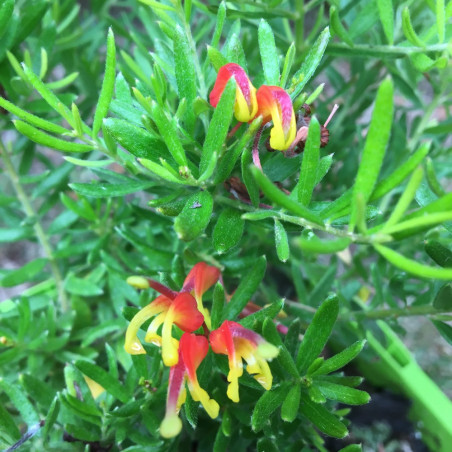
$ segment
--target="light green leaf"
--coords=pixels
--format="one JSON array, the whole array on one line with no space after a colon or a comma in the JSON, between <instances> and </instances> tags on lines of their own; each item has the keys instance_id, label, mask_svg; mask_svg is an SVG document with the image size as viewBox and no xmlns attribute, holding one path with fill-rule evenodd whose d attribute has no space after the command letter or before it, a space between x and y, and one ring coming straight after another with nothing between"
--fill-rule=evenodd
<instances>
[{"instance_id":1,"label":"light green leaf","mask_svg":"<svg viewBox=\"0 0 452 452\"><path fill-rule=\"evenodd\" d=\"M393 84L391 79L386 78L381 84L378 90L375 105L360 164L353 191L353 199L350 223L350 230L353 230L356 224L358 212L358 197L362 196L362 200L366 205L372 193L380 171L390 134L392 124L393 110Z\"/></svg>"},{"instance_id":2,"label":"light green leaf","mask_svg":"<svg viewBox=\"0 0 452 452\"><path fill-rule=\"evenodd\" d=\"M285 88L293 63L296 51L295 43L292 42L286 54L283 66L283 69L279 86L283 88Z\"/></svg>"},{"instance_id":3,"label":"light green leaf","mask_svg":"<svg viewBox=\"0 0 452 452\"><path fill-rule=\"evenodd\" d=\"M44 258L39 258L29 262L22 267L18 269L12 270L0 279L0 287L13 287L28 281L32 281L34 277L42 271L46 265L48 261Z\"/></svg>"},{"instance_id":4,"label":"light green leaf","mask_svg":"<svg viewBox=\"0 0 452 452\"><path fill-rule=\"evenodd\" d=\"M0 378L0 389L4 391L14 406L19 412L24 422L30 427L38 423L39 421L39 416L34 407L30 402L26 396L23 390L19 385L5 381L3 378Z\"/></svg>"},{"instance_id":5,"label":"light green leaf","mask_svg":"<svg viewBox=\"0 0 452 452\"><path fill-rule=\"evenodd\" d=\"M104 292L99 286L90 281L86 278L80 278L76 277L73 273L69 273L69 274L66 278L64 286L66 290L70 293L77 295L86 296L95 296L100 295Z\"/></svg>"},{"instance_id":6,"label":"light green leaf","mask_svg":"<svg viewBox=\"0 0 452 452\"><path fill-rule=\"evenodd\" d=\"M279 60L278 53L276 48L274 35L271 26L263 19L261 19L258 31L258 37L261 59L265 77L266 84L271 85L278 85L280 76L279 65Z\"/></svg>"},{"instance_id":7,"label":"light green leaf","mask_svg":"<svg viewBox=\"0 0 452 452\"><path fill-rule=\"evenodd\" d=\"M207 46L208 57L214 68L216 72L223 66L228 63L228 61L226 57L224 57L222 53L214 47L210 46Z\"/></svg>"},{"instance_id":8,"label":"light green leaf","mask_svg":"<svg viewBox=\"0 0 452 452\"><path fill-rule=\"evenodd\" d=\"M416 46L425 47L425 43L419 38L414 29L411 22L408 6L405 6L402 11L402 28L406 38L411 43Z\"/></svg>"},{"instance_id":9,"label":"light green leaf","mask_svg":"<svg viewBox=\"0 0 452 452\"><path fill-rule=\"evenodd\" d=\"M90 168L98 168L110 165L112 163L114 163L114 160L87 160L79 159L67 156L63 158L70 163L74 165Z\"/></svg>"},{"instance_id":10,"label":"light green leaf","mask_svg":"<svg viewBox=\"0 0 452 452\"><path fill-rule=\"evenodd\" d=\"M283 403L281 409L281 417L283 421L288 422L293 422L297 416L300 404L301 394L301 388L299 384L295 384L290 390Z\"/></svg>"},{"instance_id":11,"label":"light green leaf","mask_svg":"<svg viewBox=\"0 0 452 452\"><path fill-rule=\"evenodd\" d=\"M394 41L394 11L393 4L392 0L377 0L377 4L381 23L383 28L384 33L390 45L393 45Z\"/></svg>"},{"instance_id":12,"label":"light green leaf","mask_svg":"<svg viewBox=\"0 0 452 452\"><path fill-rule=\"evenodd\" d=\"M310 49L300 69L295 74L292 79L288 92L293 100L299 95L307 83L314 74L317 68L320 63L326 48L330 39L330 32L327 26L321 33Z\"/></svg>"},{"instance_id":13,"label":"light green leaf","mask_svg":"<svg viewBox=\"0 0 452 452\"><path fill-rule=\"evenodd\" d=\"M138 161L146 168L153 173L162 178L170 182L181 184L187 184L187 181L181 178L174 170L170 170L166 167L163 166L156 163L151 160L143 158L139 158Z\"/></svg>"},{"instance_id":14,"label":"light green leaf","mask_svg":"<svg viewBox=\"0 0 452 452\"><path fill-rule=\"evenodd\" d=\"M329 254L338 252L343 250L347 248L351 242L350 239L345 237L334 240L324 240L317 237L313 234L311 234L307 237L300 237L299 242L300 248L304 251L312 252L318 254Z\"/></svg>"},{"instance_id":15,"label":"light green leaf","mask_svg":"<svg viewBox=\"0 0 452 452\"><path fill-rule=\"evenodd\" d=\"M110 28L108 32L107 43L107 50L105 72L97 106L95 112L93 123L93 137L96 137L102 125L102 121L107 114L112 97L114 92L115 78L116 54L115 42L112 29Z\"/></svg>"},{"instance_id":16,"label":"light green leaf","mask_svg":"<svg viewBox=\"0 0 452 452\"><path fill-rule=\"evenodd\" d=\"M300 173L300 179L298 185L298 201L305 206L309 206L315 184L318 169L320 154L320 124L314 115L310 121L306 143L304 151Z\"/></svg>"},{"instance_id":17,"label":"light green leaf","mask_svg":"<svg viewBox=\"0 0 452 452\"><path fill-rule=\"evenodd\" d=\"M345 404L352 405L360 405L368 403L370 401L370 397L367 392L333 383L323 381L321 382L316 382L316 386L327 399L337 401Z\"/></svg>"},{"instance_id":18,"label":"light green leaf","mask_svg":"<svg viewBox=\"0 0 452 452\"><path fill-rule=\"evenodd\" d=\"M351 47L355 46L354 45L353 41L348 32L343 25L340 19L339 14L335 6L330 6L330 25L332 30L340 39L346 43Z\"/></svg>"},{"instance_id":19,"label":"light green leaf","mask_svg":"<svg viewBox=\"0 0 452 452\"><path fill-rule=\"evenodd\" d=\"M155 183L150 181L139 181L132 180L116 184L111 184L103 182L89 184L75 183L69 184L69 187L77 193L83 196L98 198L115 197L122 196L144 190L155 185Z\"/></svg>"},{"instance_id":20,"label":"light green leaf","mask_svg":"<svg viewBox=\"0 0 452 452\"><path fill-rule=\"evenodd\" d=\"M201 175L200 180L204 180L203 176L209 166L214 155L222 155L222 149L227 137L229 127L233 116L236 93L236 86L235 81L231 78L227 84L222 94L218 104L211 119L204 143L199 167Z\"/></svg>"},{"instance_id":21,"label":"light green leaf","mask_svg":"<svg viewBox=\"0 0 452 452\"><path fill-rule=\"evenodd\" d=\"M57 138L47 134L24 122L19 120L13 121L16 128L20 133L24 135L32 141L44 146L57 150L68 152L88 152L92 150L94 146L78 143L74 143Z\"/></svg>"},{"instance_id":22,"label":"light green leaf","mask_svg":"<svg viewBox=\"0 0 452 452\"><path fill-rule=\"evenodd\" d=\"M415 275L421 278L429 278L443 280L452 280L452 268L438 268L427 266L416 261L407 258L395 251L385 246L377 244L374 244L375 249L386 259L395 266L407 272Z\"/></svg>"}]
</instances>

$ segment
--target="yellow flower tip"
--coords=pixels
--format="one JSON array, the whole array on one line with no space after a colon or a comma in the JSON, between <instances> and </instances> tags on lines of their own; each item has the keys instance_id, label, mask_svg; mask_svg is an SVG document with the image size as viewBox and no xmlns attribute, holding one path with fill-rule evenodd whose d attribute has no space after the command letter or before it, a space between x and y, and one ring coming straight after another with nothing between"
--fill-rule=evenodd
<instances>
[{"instance_id":1,"label":"yellow flower tip","mask_svg":"<svg viewBox=\"0 0 452 452\"><path fill-rule=\"evenodd\" d=\"M162 347L162 356L165 366L170 367L177 365L179 358L178 350L173 345L172 343L170 347L165 347L165 342L163 342Z\"/></svg>"},{"instance_id":2,"label":"yellow flower tip","mask_svg":"<svg viewBox=\"0 0 452 452\"><path fill-rule=\"evenodd\" d=\"M165 438L172 438L178 435L182 428L182 423L179 417L175 414L170 414L172 415L165 416L160 426L160 435Z\"/></svg>"},{"instance_id":3,"label":"yellow flower tip","mask_svg":"<svg viewBox=\"0 0 452 452\"><path fill-rule=\"evenodd\" d=\"M266 390L270 390L272 386L272 375L260 374L258 374L254 376L255 380Z\"/></svg>"},{"instance_id":4,"label":"yellow flower tip","mask_svg":"<svg viewBox=\"0 0 452 452\"><path fill-rule=\"evenodd\" d=\"M124 347L127 353L134 355L142 354L146 354L146 352L144 348L137 338L134 340L126 342Z\"/></svg>"},{"instance_id":5,"label":"yellow flower tip","mask_svg":"<svg viewBox=\"0 0 452 452\"><path fill-rule=\"evenodd\" d=\"M147 289L150 287L148 282L146 278L139 276L132 276L127 278L127 283L133 287L137 289Z\"/></svg>"},{"instance_id":6,"label":"yellow flower tip","mask_svg":"<svg viewBox=\"0 0 452 452\"><path fill-rule=\"evenodd\" d=\"M270 360L276 357L279 353L279 349L275 346L274 345L267 342L263 342L261 345L260 343L257 349L257 352L261 358L268 360Z\"/></svg>"},{"instance_id":7,"label":"yellow flower tip","mask_svg":"<svg viewBox=\"0 0 452 452\"><path fill-rule=\"evenodd\" d=\"M227 379L231 382L228 386L227 393L228 398L234 402L237 403L239 402L239 390L238 379L233 379L231 380Z\"/></svg>"},{"instance_id":8,"label":"yellow flower tip","mask_svg":"<svg viewBox=\"0 0 452 452\"><path fill-rule=\"evenodd\" d=\"M148 343L151 343L157 346L161 346L162 344L162 340L161 336L160 336L154 332L148 332L145 337L145 341Z\"/></svg>"},{"instance_id":9,"label":"yellow flower tip","mask_svg":"<svg viewBox=\"0 0 452 452\"><path fill-rule=\"evenodd\" d=\"M206 411L212 419L214 419L218 416L219 412L219 405L214 399L210 399L205 403L203 405Z\"/></svg>"}]
</instances>

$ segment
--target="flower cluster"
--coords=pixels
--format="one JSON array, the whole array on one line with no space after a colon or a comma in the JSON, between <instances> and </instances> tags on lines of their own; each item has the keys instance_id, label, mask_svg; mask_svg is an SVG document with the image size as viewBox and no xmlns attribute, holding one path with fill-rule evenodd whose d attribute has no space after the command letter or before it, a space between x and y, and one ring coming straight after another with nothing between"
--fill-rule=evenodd
<instances>
[{"instance_id":1,"label":"flower cluster","mask_svg":"<svg viewBox=\"0 0 452 452\"><path fill-rule=\"evenodd\" d=\"M280 87L263 85L256 91L242 67L234 63L228 63L219 69L215 84L210 94L210 102L213 107L216 107L229 79L234 78L236 85L236 97L234 110L236 121L243 122L247 122L252 120L257 117L261 116L264 125L273 120L273 126L270 137L270 145L273 149L284 151L290 147L296 136L296 122L295 115L291 99L288 93Z\"/></svg>"},{"instance_id":2,"label":"flower cluster","mask_svg":"<svg viewBox=\"0 0 452 452\"><path fill-rule=\"evenodd\" d=\"M258 334L232 321L225 320L218 329L211 331L211 322L209 312L203 305L203 294L219 280L220 272L217 268L201 262L194 266L187 276L180 292L176 292L156 281L139 276L133 276L127 279L129 284L139 289L153 288L161 294L148 305L140 310L132 319L127 329L125 341L125 350L131 354L142 354L146 352L137 334L143 324L152 318L143 341L161 346L163 363L170 368L168 390L165 416L160 427L160 432L163 437L168 438L175 436L180 432L182 425L178 412L186 397L186 384L193 400L200 402L211 418L218 417L219 406L200 385L197 378L197 369L207 354L210 346L214 353L228 355L229 366L227 395L234 402L239 402L239 392L238 379L243 373L243 361L246 361L246 370L268 391L272 385L272 375L267 362L278 355L278 348L267 342ZM184 332L178 341L173 335L173 324ZM202 326L203 334L194 333Z\"/></svg>"}]
</instances>

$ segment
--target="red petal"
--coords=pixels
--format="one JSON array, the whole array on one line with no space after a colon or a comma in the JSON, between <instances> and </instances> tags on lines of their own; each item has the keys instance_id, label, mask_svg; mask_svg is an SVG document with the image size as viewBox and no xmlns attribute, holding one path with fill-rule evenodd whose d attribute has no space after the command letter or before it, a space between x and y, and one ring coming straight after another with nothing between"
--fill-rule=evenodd
<instances>
[{"instance_id":1,"label":"red petal","mask_svg":"<svg viewBox=\"0 0 452 452\"><path fill-rule=\"evenodd\" d=\"M213 351L218 354L223 354L227 355L231 358L235 355L235 351L232 334L231 333L230 327L237 323L230 321L226 320L218 329L211 332L209 336L209 340Z\"/></svg>"},{"instance_id":2,"label":"red petal","mask_svg":"<svg viewBox=\"0 0 452 452\"><path fill-rule=\"evenodd\" d=\"M194 334L184 333L180 340L179 347L180 355L182 356L188 376L192 380L196 379L196 371L200 364L207 354L208 350L208 340L203 336L199 336Z\"/></svg>"},{"instance_id":3,"label":"red petal","mask_svg":"<svg viewBox=\"0 0 452 452\"><path fill-rule=\"evenodd\" d=\"M200 297L217 281L220 275L220 270L214 266L210 266L203 262L199 262L194 266L185 279L182 291L187 292L195 291L195 296Z\"/></svg>"},{"instance_id":4,"label":"red petal","mask_svg":"<svg viewBox=\"0 0 452 452\"><path fill-rule=\"evenodd\" d=\"M204 323L204 317L198 310L196 301L193 296L188 293L180 293L173 302L170 309L174 311L174 323L181 329L186 332L192 332L199 328Z\"/></svg>"},{"instance_id":5,"label":"red petal","mask_svg":"<svg viewBox=\"0 0 452 452\"><path fill-rule=\"evenodd\" d=\"M232 75L228 70L228 65L224 65L219 69L217 76L214 86L211 92L209 97L210 103L213 107L216 107L223 92L227 83Z\"/></svg>"}]
</instances>

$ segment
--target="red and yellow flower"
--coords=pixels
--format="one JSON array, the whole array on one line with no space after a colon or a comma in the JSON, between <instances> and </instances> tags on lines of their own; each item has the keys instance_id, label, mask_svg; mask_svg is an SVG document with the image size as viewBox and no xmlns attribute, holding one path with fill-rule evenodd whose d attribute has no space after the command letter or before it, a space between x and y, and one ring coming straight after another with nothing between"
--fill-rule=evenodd
<instances>
[{"instance_id":1,"label":"red and yellow flower","mask_svg":"<svg viewBox=\"0 0 452 452\"><path fill-rule=\"evenodd\" d=\"M171 367L170 372L166 406L166 413L160 427L160 434L167 439L178 435L182 427L182 424L178 414L180 407L184 403L186 396L185 381L193 399L200 402L208 414L212 418L217 418L219 411L219 405L215 400L211 399L205 390L200 387L196 373L197 369L207 354L208 350L208 340L203 336L198 336L194 334L184 333L180 339L179 348L179 358L177 364Z\"/></svg>"},{"instance_id":2,"label":"red and yellow flower","mask_svg":"<svg viewBox=\"0 0 452 452\"><path fill-rule=\"evenodd\" d=\"M236 97L234 109L235 117L239 122L248 122L254 118L258 109L258 106L256 98L256 90L252 84L243 68L237 64L233 63L228 63L220 68L218 72L215 84L210 94L210 102L213 107L216 107L223 92L230 78L234 78L236 83Z\"/></svg>"},{"instance_id":3,"label":"red and yellow flower","mask_svg":"<svg viewBox=\"0 0 452 452\"><path fill-rule=\"evenodd\" d=\"M258 334L246 328L235 322L226 320L218 329L211 332L209 338L212 349L215 353L228 355L229 367L228 379L229 383L227 394L230 399L235 402L239 401L238 379L243 373L243 359L247 364L246 370L250 374L267 390L271 389L272 383L272 374L267 362L277 356L279 352L278 348L266 341Z\"/></svg>"},{"instance_id":4,"label":"red and yellow flower","mask_svg":"<svg viewBox=\"0 0 452 452\"><path fill-rule=\"evenodd\" d=\"M295 138L296 134L296 120L291 99L288 93L280 87L263 85L257 91L256 95L258 106L257 116L263 116L263 124L273 121L273 126L270 137L270 145L273 149L283 151L288 149Z\"/></svg>"},{"instance_id":5,"label":"red and yellow flower","mask_svg":"<svg viewBox=\"0 0 452 452\"><path fill-rule=\"evenodd\" d=\"M176 292L153 280L138 276L128 277L128 283L137 288L142 289L153 288L162 294L141 310L133 317L126 331L125 350L131 354L142 354L146 353L139 339L137 334L143 324L154 316L146 332L145 341L151 343L162 346L162 356L164 364L168 366L174 366L178 360L178 341L172 337L172 328L174 324L186 333L195 332L205 321L208 328L210 324L209 312L203 307L202 296L218 279L221 271L202 262L195 265L185 279L181 292ZM161 326L161 336L157 333Z\"/></svg>"}]
</instances>

